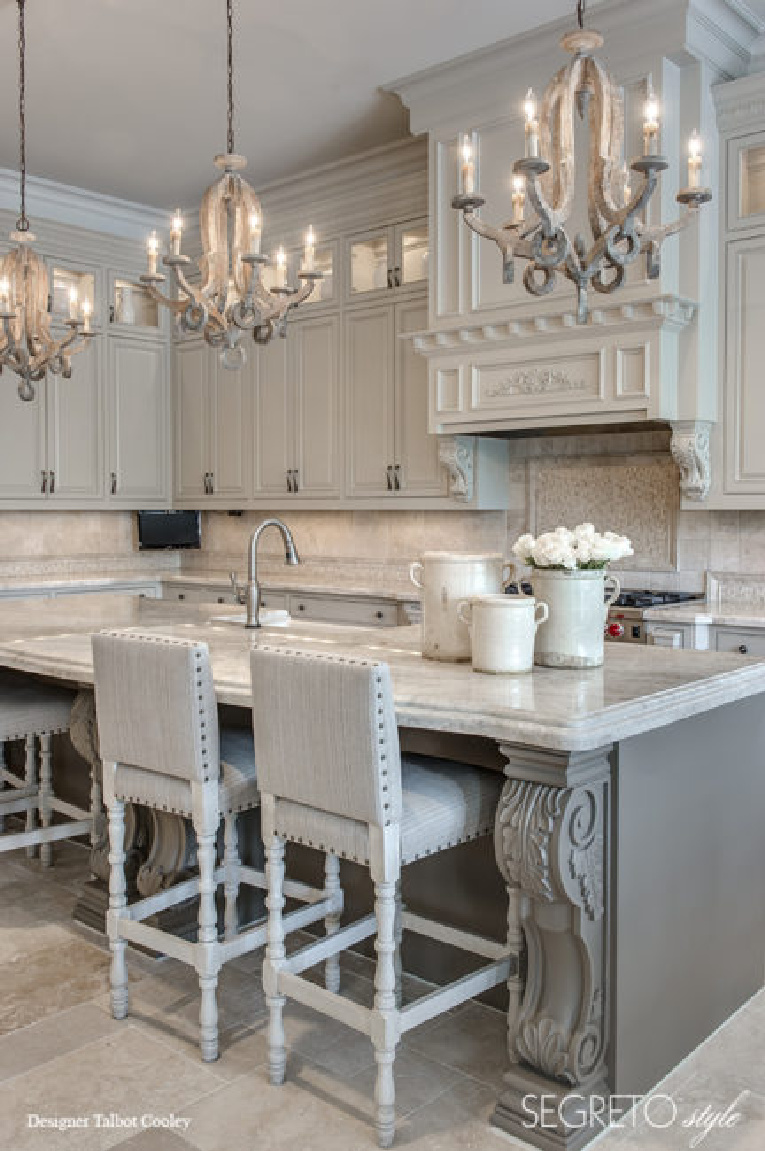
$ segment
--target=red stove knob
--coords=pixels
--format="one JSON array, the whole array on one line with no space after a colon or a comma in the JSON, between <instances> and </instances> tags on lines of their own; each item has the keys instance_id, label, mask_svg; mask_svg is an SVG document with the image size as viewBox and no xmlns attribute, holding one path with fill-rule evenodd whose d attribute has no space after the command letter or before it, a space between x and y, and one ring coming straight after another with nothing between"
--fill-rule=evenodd
<instances>
[{"instance_id":1,"label":"red stove knob","mask_svg":"<svg viewBox=\"0 0 765 1151\"><path fill-rule=\"evenodd\" d=\"M617 638L621 638L624 634L625 630L623 624L616 622L612 622L607 627L607 633L610 637Z\"/></svg>"}]
</instances>

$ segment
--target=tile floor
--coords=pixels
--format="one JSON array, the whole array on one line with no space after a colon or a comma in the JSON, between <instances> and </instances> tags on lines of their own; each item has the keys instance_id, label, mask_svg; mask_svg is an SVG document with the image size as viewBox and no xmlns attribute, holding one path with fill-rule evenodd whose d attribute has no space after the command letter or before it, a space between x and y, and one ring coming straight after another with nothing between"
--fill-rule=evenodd
<instances>
[{"instance_id":1,"label":"tile floor","mask_svg":"<svg viewBox=\"0 0 765 1151\"><path fill-rule=\"evenodd\" d=\"M221 1059L207 1066L197 1059L197 993L194 973L174 962L131 956L131 1014L127 1022L113 1022L108 1011L108 954L95 938L76 928L70 920L75 891L87 872L87 852L66 843L57 849L57 867L46 874L20 853L0 856L0 1148L18 1151L96 1151L117 1146L130 1151L368 1151L376 1146L371 1126L374 1062L369 1041L301 1007L289 1006L286 1017L289 1058L286 1085L272 1088L266 1075L266 1011L259 983L259 955L250 955L225 967L220 980ZM503 1017L493 1010L472 1003L410 1034L400 1047L397 1059L398 1147L416 1151L495 1151L526 1146L488 1126L505 1058ZM765 993L760 994L665 1081L661 1093L673 1095L681 1120L709 1103L719 1110L734 1102L742 1118L732 1129L713 1129L696 1144L700 1132L678 1123L662 1131L642 1126L606 1132L597 1142L597 1151L671 1151L698 1146L707 1151L763 1151L765 1147ZM344 989L362 1002L372 999L367 962L350 956L345 964ZM63 1130L38 1126L35 1117L91 1117L87 1129ZM154 1117L184 1121L173 1128L139 1126Z\"/></svg>"}]
</instances>

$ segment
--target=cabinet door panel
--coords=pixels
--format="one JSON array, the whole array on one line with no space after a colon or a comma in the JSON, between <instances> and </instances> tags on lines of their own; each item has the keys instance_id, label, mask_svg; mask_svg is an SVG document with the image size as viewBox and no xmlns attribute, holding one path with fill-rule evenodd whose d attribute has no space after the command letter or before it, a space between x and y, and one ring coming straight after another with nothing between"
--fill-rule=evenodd
<instances>
[{"instance_id":1,"label":"cabinet door panel","mask_svg":"<svg viewBox=\"0 0 765 1151\"><path fill-rule=\"evenodd\" d=\"M167 469L165 428L167 403L165 362L166 350L163 344L138 341L129 337L110 339L109 413L110 471L115 477L114 499L138 507L167 500Z\"/></svg>"},{"instance_id":2,"label":"cabinet door panel","mask_svg":"<svg viewBox=\"0 0 765 1151\"><path fill-rule=\"evenodd\" d=\"M247 359L243 368L235 371L223 368L217 352L213 353L211 363L211 441L212 494L217 497L227 497L238 500L246 499L250 495L252 470L252 441L253 397L257 374L256 350L252 344L246 347Z\"/></svg>"},{"instance_id":3,"label":"cabinet door panel","mask_svg":"<svg viewBox=\"0 0 765 1151\"><path fill-rule=\"evenodd\" d=\"M17 377L7 370L0 375L0 498L9 500L26 499L43 500L42 485L42 472L46 467L46 434L45 429L46 379L37 384L35 398L27 402L20 400L17 391Z\"/></svg>"},{"instance_id":4,"label":"cabinet door panel","mask_svg":"<svg viewBox=\"0 0 765 1151\"><path fill-rule=\"evenodd\" d=\"M295 466L293 461L294 441L287 356L287 339L276 338L257 351L257 393L255 427L255 496L274 494L283 497L287 492L287 471Z\"/></svg>"},{"instance_id":5,"label":"cabinet door panel","mask_svg":"<svg viewBox=\"0 0 765 1151\"><path fill-rule=\"evenodd\" d=\"M71 358L72 375L70 379L49 375L47 383L47 466L50 474L49 483L54 499L98 499L103 491L102 440L102 395L100 382L103 350L101 337L95 337L88 348Z\"/></svg>"},{"instance_id":6,"label":"cabinet door panel","mask_svg":"<svg viewBox=\"0 0 765 1151\"><path fill-rule=\"evenodd\" d=\"M762 447L765 430L765 393L762 387L762 365L765 360L765 237L731 243L728 248L727 350L726 377L725 472L726 492L765 494L765 463Z\"/></svg>"},{"instance_id":7,"label":"cabinet door panel","mask_svg":"<svg viewBox=\"0 0 765 1151\"><path fill-rule=\"evenodd\" d=\"M175 491L179 499L197 499L205 496L205 475L211 468L208 445L209 411L209 373L211 352L202 340L177 346L175 353L176 374L175 385Z\"/></svg>"},{"instance_id":8,"label":"cabinet door panel","mask_svg":"<svg viewBox=\"0 0 765 1151\"><path fill-rule=\"evenodd\" d=\"M346 314L346 390L348 409L348 494L357 497L387 495L387 469L394 466L394 383L393 344L394 310L390 305Z\"/></svg>"},{"instance_id":9,"label":"cabinet door panel","mask_svg":"<svg viewBox=\"0 0 765 1151\"><path fill-rule=\"evenodd\" d=\"M296 465L298 472L298 490L301 495L326 497L340 494L342 484L340 442L339 381L339 321L336 316L299 322L294 325L289 335L294 373L296 436Z\"/></svg>"},{"instance_id":10,"label":"cabinet door panel","mask_svg":"<svg viewBox=\"0 0 765 1151\"><path fill-rule=\"evenodd\" d=\"M415 351L412 340L399 338L404 334L426 328L428 320L427 303L398 304L395 317L396 351L396 461L401 491L411 496L447 496L447 480L445 470L439 463L438 437L428 432L428 368L426 359Z\"/></svg>"}]
</instances>

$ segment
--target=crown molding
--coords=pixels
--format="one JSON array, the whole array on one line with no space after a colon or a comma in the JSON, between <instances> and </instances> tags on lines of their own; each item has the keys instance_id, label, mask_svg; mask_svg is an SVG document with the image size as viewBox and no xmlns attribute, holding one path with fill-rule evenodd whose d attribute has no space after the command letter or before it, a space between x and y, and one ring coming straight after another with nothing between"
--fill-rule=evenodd
<instances>
[{"instance_id":1,"label":"crown molding","mask_svg":"<svg viewBox=\"0 0 765 1151\"><path fill-rule=\"evenodd\" d=\"M27 176L27 206L30 219L39 218L129 239L143 239L152 228L166 230L170 213L157 208L63 184L43 178ZM0 169L0 209L17 212L19 189L19 173L11 169Z\"/></svg>"},{"instance_id":2,"label":"crown molding","mask_svg":"<svg viewBox=\"0 0 765 1151\"><path fill-rule=\"evenodd\" d=\"M765 73L755 73L727 83L716 85L713 89L713 96L717 110L718 128L722 132L749 127L760 128L765 114Z\"/></svg>"}]
</instances>

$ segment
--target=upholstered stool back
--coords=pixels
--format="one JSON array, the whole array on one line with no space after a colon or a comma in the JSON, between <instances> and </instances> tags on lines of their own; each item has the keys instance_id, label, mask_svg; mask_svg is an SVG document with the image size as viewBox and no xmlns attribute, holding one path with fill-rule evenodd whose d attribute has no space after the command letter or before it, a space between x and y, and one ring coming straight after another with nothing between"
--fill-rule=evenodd
<instances>
[{"instance_id":1,"label":"upholstered stool back","mask_svg":"<svg viewBox=\"0 0 765 1151\"><path fill-rule=\"evenodd\" d=\"M389 668L386 664L323 653L307 653L259 645L251 650L251 664L255 755L261 792L381 827L401 819L401 763Z\"/></svg>"},{"instance_id":2,"label":"upholstered stool back","mask_svg":"<svg viewBox=\"0 0 765 1151\"><path fill-rule=\"evenodd\" d=\"M218 779L220 769L218 717L208 647L204 643L129 632L103 632L93 637L94 676L101 756L104 760L138 767L191 781L205 782Z\"/></svg>"}]
</instances>

